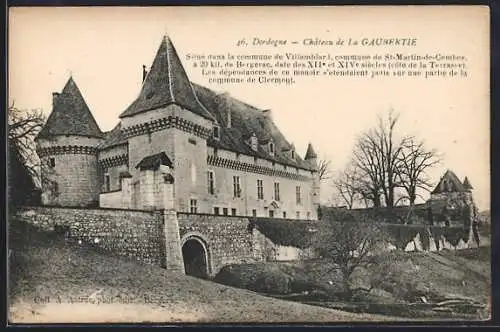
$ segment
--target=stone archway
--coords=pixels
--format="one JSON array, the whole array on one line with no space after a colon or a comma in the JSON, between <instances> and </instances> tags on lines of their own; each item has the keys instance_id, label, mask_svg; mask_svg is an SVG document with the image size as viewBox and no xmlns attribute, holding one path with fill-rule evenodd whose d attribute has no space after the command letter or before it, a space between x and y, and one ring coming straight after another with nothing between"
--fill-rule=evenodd
<instances>
[{"instance_id":1,"label":"stone archway","mask_svg":"<svg viewBox=\"0 0 500 332\"><path fill-rule=\"evenodd\" d=\"M209 257L206 245L204 241L200 238L196 236L188 236L183 242L182 249L182 253L186 275L188 275L200 278L208 278L210 271Z\"/></svg>"}]
</instances>

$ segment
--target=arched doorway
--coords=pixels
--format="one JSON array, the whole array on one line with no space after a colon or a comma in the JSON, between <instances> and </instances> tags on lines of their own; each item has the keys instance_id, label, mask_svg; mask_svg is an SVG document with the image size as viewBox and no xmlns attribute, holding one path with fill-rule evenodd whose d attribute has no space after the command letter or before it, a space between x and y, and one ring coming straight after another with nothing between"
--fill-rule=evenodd
<instances>
[{"instance_id":1,"label":"arched doorway","mask_svg":"<svg viewBox=\"0 0 500 332\"><path fill-rule=\"evenodd\" d=\"M182 252L186 274L192 276L200 278L208 278L208 258L207 251L205 245L198 239L193 237L184 242L182 248Z\"/></svg>"}]
</instances>

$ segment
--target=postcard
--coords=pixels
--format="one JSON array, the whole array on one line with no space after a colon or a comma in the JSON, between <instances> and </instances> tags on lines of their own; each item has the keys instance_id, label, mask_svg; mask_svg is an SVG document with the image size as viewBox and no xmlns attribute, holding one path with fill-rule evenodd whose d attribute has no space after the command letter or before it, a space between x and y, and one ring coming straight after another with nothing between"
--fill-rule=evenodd
<instances>
[{"instance_id":1,"label":"postcard","mask_svg":"<svg viewBox=\"0 0 500 332\"><path fill-rule=\"evenodd\" d=\"M8 289L9 324L74 323L313 323L462 320L482 321L491 319L490 202L490 109L489 7L483 6L308 6L194 7L10 7L8 18L8 148Z\"/></svg>"}]
</instances>

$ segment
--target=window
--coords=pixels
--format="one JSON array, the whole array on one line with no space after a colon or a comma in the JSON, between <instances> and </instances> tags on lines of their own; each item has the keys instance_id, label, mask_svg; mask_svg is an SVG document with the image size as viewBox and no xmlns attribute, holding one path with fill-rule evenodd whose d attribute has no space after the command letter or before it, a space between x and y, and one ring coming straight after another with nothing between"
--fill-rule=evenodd
<instances>
[{"instance_id":1,"label":"window","mask_svg":"<svg viewBox=\"0 0 500 332\"><path fill-rule=\"evenodd\" d=\"M284 211L283 214L283 218L286 219L286 211Z\"/></svg>"},{"instance_id":2,"label":"window","mask_svg":"<svg viewBox=\"0 0 500 332\"><path fill-rule=\"evenodd\" d=\"M293 149L291 152L291 158L294 159L295 159L295 152Z\"/></svg>"},{"instance_id":3,"label":"window","mask_svg":"<svg viewBox=\"0 0 500 332\"><path fill-rule=\"evenodd\" d=\"M51 168L55 167L55 158L51 157L50 159L49 157L49 165Z\"/></svg>"},{"instance_id":4,"label":"window","mask_svg":"<svg viewBox=\"0 0 500 332\"><path fill-rule=\"evenodd\" d=\"M300 211L297 211L296 214L296 219L300 219Z\"/></svg>"},{"instance_id":5,"label":"window","mask_svg":"<svg viewBox=\"0 0 500 332\"><path fill-rule=\"evenodd\" d=\"M107 172L104 176L104 181L105 191L108 192L110 191L110 176Z\"/></svg>"},{"instance_id":6,"label":"window","mask_svg":"<svg viewBox=\"0 0 500 332\"><path fill-rule=\"evenodd\" d=\"M234 217L236 214L236 209L234 208L231 209L231 213Z\"/></svg>"},{"instance_id":7,"label":"window","mask_svg":"<svg viewBox=\"0 0 500 332\"><path fill-rule=\"evenodd\" d=\"M311 213L309 212L307 212L307 218L309 221L311 217Z\"/></svg>"},{"instance_id":8,"label":"window","mask_svg":"<svg viewBox=\"0 0 500 332\"><path fill-rule=\"evenodd\" d=\"M257 151L258 149L258 142L257 138L254 133L251 137L251 146L252 150Z\"/></svg>"},{"instance_id":9,"label":"window","mask_svg":"<svg viewBox=\"0 0 500 332\"><path fill-rule=\"evenodd\" d=\"M241 197L240 176L233 176L233 196L236 197Z\"/></svg>"},{"instance_id":10,"label":"window","mask_svg":"<svg viewBox=\"0 0 500 332\"><path fill-rule=\"evenodd\" d=\"M301 190L300 186L296 186L296 204L301 204Z\"/></svg>"},{"instance_id":11,"label":"window","mask_svg":"<svg viewBox=\"0 0 500 332\"><path fill-rule=\"evenodd\" d=\"M191 199L190 202L190 212L193 213L197 213L197 200L195 199Z\"/></svg>"},{"instance_id":12,"label":"window","mask_svg":"<svg viewBox=\"0 0 500 332\"><path fill-rule=\"evenodd\" d=\"M228 208L223 208L223 213L224 215L228 215Z\"/></svg>"},{"instance_id":13,"label":"window","mask_svg":"<svg viewBox=\"0 0 500 332\"><path fill-rule=\"evenodd\" d=\"M252 216L256 217L257 215L257 211L258 210L254 209L252 211Z\"/></svg>"},{"instance_id":14,"label":"window","mask_svg":"<svg viewBox=\"0 0 500 332\"><path fill-rule=\"evenodd\" d=\"M280 199L279 184L280 183L276 182L274 184L274 198L276 201L280 201Z\"/></svg>"},{"instance_id":15,"label":"window","mask_svg":"<svg viewBox=\"0 0 500 332\"><path fill-rule=\"evenodd\" d=\"M196 184L197 178L197 174L196 165L193 163L191 163L191 175L192 183L195 184Z\"/></svg>"},{"instance_id":16,"label":"window","mask_svg":"<svg viewBox=\"0 0 500 332\"><path fill-rule=\"evenodd\" d=\"M273 210L269 210L269 217L272 218L274 217L274 211Z\"/></svg>"},{"instance_id":17,"label":"window","mask_svg":"<svg viewBox=\"0 0 500 332\"><path fill-rule=\"evenodd\" d=\"M272 155L274 155L274 143L270 142L269 145L269 153Z\"/></svg>"},{"instance_id":18,"label":"window","mask_svg":"<svg viewBox=\"0 0 500 332\"><path fill-rule=\"evenodd\" d=\"M219 212L219 207L214 207L214 213L215 215L219 215L220 211Z\"/></svg>"},{"instance_id":19,"label":"window","mask_svg":"<svg viewBox=\"0 0 500 332\"><path fill-rule=\"evenodd\" d=\"M214 126L213 129L213 138L217 140L220 138L220 130L218 126Z\"/></svg>"},{"instance_id":20,"label":"window","mask_svg":"<svg viewBox=\"0 0 500 332\"><path fill-rule=\"evenodd\" d=\"M257 198L261 200L262 199L264 199L263 188L263 181L259 179L257 181Z\"/></svg>"},{"instance_id":21,"label":"window","mask_svg":"<svg viewBox=\"0 0 500 332\"><path fill-rule=\"evenodd\" d=\"M208 171L207 175L208 179L208 193L212 195L215 193L215 187L214 176L214 172L212 171Z\"/></svg>"}]
</instances>

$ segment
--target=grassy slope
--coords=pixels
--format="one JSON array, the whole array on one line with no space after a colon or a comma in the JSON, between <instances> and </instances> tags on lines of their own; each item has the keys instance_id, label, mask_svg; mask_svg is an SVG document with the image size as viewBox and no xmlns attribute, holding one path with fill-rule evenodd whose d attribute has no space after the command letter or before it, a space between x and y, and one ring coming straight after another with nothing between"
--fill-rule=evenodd
<instances>
[{"instance_id":1,"label":"grassy slope","mask_svg":"<svg viewBox=\"0 0 500 332\"><path fill-rule=\"evenodd\" d=\"M19 323L54 322L256 322L321 322L375 320L392 320L393 318L378 315L356 314L274 299L258 295L252 292L181 275L171 274L164 270L156 267L97 252L92 248L66 244L62 238L50 233L39 232L28 226L16 224L10 230L9 246L10 252L9 282L10 304L9 321ZM37 303L36 299L49 299L50 303ZM90 300L80 299L90 296Z\"/></svg>"},{"instance_id":2,"label":"grassy slope","mask_svg":"<svg viewBox=\"0 0 500 332\"><path fill-rule=\"evenodd\" d=\"M360 269L353 281L355 287L373 287L380 291L371 295L361 295L356 301L385 305L388 307L379 306L368 312L389 313L406 317L453 317L457 319L483 319L488 316L491 287L490 246L463 250L446 250L438 252L410 252L396 251L382 254L374 259L367 269ZM354 299L346 298L341 293L343 285L342 278L334 264L325 260L299 262L274 262L237 265L223 270L215 279L220 283L267 293L274 293L278 297L322 305L330 301L336 302L333 307L348 309ZM417 312L407 305L411 303L436 303L453 298L469 299L487 306L477 317L464 314L436 314L432 312ZM301 291L309 291L301 296ZM394 308L399 308L397 314Z\"/></svg>"},{"instance_id":3,"label":"grassy slope","mask_svg":"<svg viewBox=\"0 0 500 332\"><path fill-rule=\"evenodd\" d=\"M454 297L470 298L483 303L489 302L491 284L490 251L489 246L462 250L448 250L437 252L393 252L385 257L380 263L378 272L384 275L388 280L384 281L382 286L388 282L396 282L400 285L407 285L412 291L421 291L430 297L439 300Z\"/></svg>"}]
</instances>

